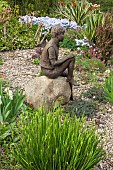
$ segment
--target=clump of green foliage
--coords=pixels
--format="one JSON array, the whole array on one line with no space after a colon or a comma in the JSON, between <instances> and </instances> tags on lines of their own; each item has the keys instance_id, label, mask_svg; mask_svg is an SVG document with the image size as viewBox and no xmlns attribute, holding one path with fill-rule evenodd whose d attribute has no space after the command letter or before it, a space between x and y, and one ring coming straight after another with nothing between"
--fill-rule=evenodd
<instances>
[{"instance_id":1,"label":"clump of green foliage","mask_svg":"<svg viewBox=\"0 0 113 170\"><path fill-rule=\"evenodd\" d=\"M101 12L93 14L92 14L87 17L85 23L81 28L76 30L76 33L78 37L78 39L83 39L85 36L91 45L93 44L94 45L96 41L97 35L96 30L100 23L100 22L102 23L104 19L103 13L99 13Z\"/></svg>"},{"instance_id":2,"label":"clump of green foliage","mask_svg":"<svg viewBox=\"0 0 113 170\"><path fill-rule=\"evenodd\" d=\"M22 16L22 15L31 14L33 12L34 14L34 11L36 15L39 16L47 16L47 14L51 14L52 9L55 7L58 1L59 0L43 0L45 1L37 0L30 0L32 1L27 0L23 1L23 0L16 1L18 0L13 1L15 0L9 0L11 1L8 0L8 1L10 5L13 10L13 12L15 15L18 11L18 14Z\"/></svg>"},{"instance_id":3,"label":"clump of green foliage","mask_svg":"<svg viewBox=\"0 0 113 170\"><path fill-rule=\"evenodd\" d=\"M39 58L35 58L35 60L34 58L32 62L35 64L39 65L40 63L40 59Z\"/></svg>"},{"instance_id":4,"label":"clump of green foliage","mask_svg":"<svg viewBox=\"0 0 113 170\"><path fill-rule=\"evenodd\" d=\"M87 0L75 0L77 1L60 2L58 5L56 12L58 16L62 16L63 18L67 18L69 20L75 21L78 25L83 26L83 24L85 24L87 18L92 14L99 10L99 8L93 8L93 4L88 2Z\"/></svg>"},{"instance_id":5,"label":"clump of green foliage","mask_svg":"<svg viewBox=\"0 0 113 170\"><path fill-rule=\"evenodd\" d=\"M107 77L105 81L104 88L105 97L109 102L113 103L113 72L111 72L108 78Z\"/></svg>"},{"instance_id":6,"label":"clump of green foliage","mask_svg":"<svg viewBox=\"0 0 113 170\"><path fill-rule=\"evenodd\" d=\"M3 8L7 6L8 4L8 2L3 0L3 1L0 2L0 12L2 12Z\"/></svg>"},{"instance_id":7,"label":"clump of green foliage","mask_svg":"<svg viewBox=\"0 0 113 170\"><path fill-rule=\"evenodd\" d=\"M89 170L93 168L104 156L104 152L100 144L99 138L95 131L93 126L89 126L84 119L77 119L76 117L70 118L69 115L63 116L62 110L63 109L59 108L54 111L51 111L47 114L45 110L41 108L36 111L32 115L28 112L21 116L21 122L18 127L18 131L20 135L20 141L15 146L14 152L14 156L19 164L21 164L23 169L31 170L44 169L48 170L52 169L56 170L60 169L65 170L79 169L80 170L85 169Z\"/></svg>"}]
</instances>

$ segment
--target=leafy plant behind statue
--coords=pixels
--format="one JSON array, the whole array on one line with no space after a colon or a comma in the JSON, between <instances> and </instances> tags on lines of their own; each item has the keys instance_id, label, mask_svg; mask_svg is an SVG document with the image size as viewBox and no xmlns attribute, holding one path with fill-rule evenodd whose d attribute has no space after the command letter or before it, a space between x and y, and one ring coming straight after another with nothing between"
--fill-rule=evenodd
<instances>
[{"instance_id":1,"label":"leafy plant behind statue","mask_svg":"<svg viewBox=\"0 0 113 170\"><path fill-rule=\"evenodd\" d=\"M92 14L87 17L85 25L82 26L79 30L75 30L77 35L81 38L82 36L82 38L84 37L89 41L90 45L94 45L96 42L97 37L97 33L96 30L100 23L101 22L105 21L104 20L103 14L101 13L96 13L94 14L94 13Z\"/></svg>"},{"instance_id":2,"label":"leafy plant behind statue","mask_svg":"<svg viewBox=\"0 0 113 170\"><path fill-rule=\"evenodd\" d=\"M97 10L99 9L99 8L98 4L97 6L92 5L92 3L90 3L86 0L76 1L72 0L74 1L66 3L64 1L62 4L62 2L59 4L56 12L57 12L58 16L61 16L68 19L70 21L75 21L79 26L83 26L84 23L85 25L87 17L89 16Z\"/></svg>"},{"instance_id":3,"label":"leafy plant behind statue","mask_svg":"<svg viewBox=\"0 0 113 170\"><path fill-rule=\"evenodd\" d=\"M65 35L64 38L63 42L60 43L60 47L65 48L72 49L70 50L75 50L77 48L75 39L73 38L68 37L70 36Z\"/></svg>"}]
</instances>

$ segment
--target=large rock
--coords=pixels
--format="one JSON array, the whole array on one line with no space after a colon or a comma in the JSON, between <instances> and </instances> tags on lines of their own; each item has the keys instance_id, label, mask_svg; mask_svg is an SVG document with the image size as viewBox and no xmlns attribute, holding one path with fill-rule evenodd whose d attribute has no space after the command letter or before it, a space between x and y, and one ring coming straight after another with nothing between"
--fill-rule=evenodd
<instances>
[{"instance_id":1,"label":"large rock","mask_svg":"<svg viewBox=\"0 0 113 170\"><path fill-rule=\"evenodd\" d=\"M50 79L45 76L40 76L42 77L37 77L29 82L26 86L25 84L25 92L28 104L29 103L31 102L33 104L34 108L39 108L37 107L42 106L46 104L49 109L50 107L59 97L63 97L63 103L67 103L69 101L71 94L71 90L68 82L66 82L66 78L62 77L59 77L55 79Z\"/></svg>"}]
</instances>

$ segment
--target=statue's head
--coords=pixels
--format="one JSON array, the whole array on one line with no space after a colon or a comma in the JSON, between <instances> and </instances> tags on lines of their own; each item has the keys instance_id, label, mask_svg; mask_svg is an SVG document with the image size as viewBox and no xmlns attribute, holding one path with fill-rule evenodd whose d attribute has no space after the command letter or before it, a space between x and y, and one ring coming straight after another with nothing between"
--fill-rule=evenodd
<instances>
[{"instance_id":1,"label":"statue's head","mask_svg":"<svg viewBox=\"0 0 113 170\"><path fill-rule=\"evenodd\" d=\"M60 35L65 33L65 29L61 26L58 24L59 25L54 25L51 30L52 38L54 38Z\"/></svg>"}]
</instances>

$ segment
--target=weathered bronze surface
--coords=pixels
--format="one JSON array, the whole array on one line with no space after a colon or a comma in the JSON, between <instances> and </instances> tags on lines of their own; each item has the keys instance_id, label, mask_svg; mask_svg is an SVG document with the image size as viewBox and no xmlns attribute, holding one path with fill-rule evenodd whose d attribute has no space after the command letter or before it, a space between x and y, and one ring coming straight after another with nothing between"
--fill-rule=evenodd
<instances>
[{"instance_id":1,"label":"weathered bronze surface","mask_svg":"<svg viewBox=\"0 0 113 170\"><path fill-rule=\"evenodd\" d=\"M53 79L59 77L57 76L62 76L67 77L67 82L71 83L70 84L71 89L72 91L73 79L73 73L75 61L75 57L74 54L70 54L64 58L62 59L58 59L59 51L59 42L64 40L64 37L65 29L59 25L54 25L51 31L52 37L51 39L45 47L44 47L41 58L41 69L45 75L46 76ZM66 71L68 72L65 72Z\"/></svg>"}]
</instances>

